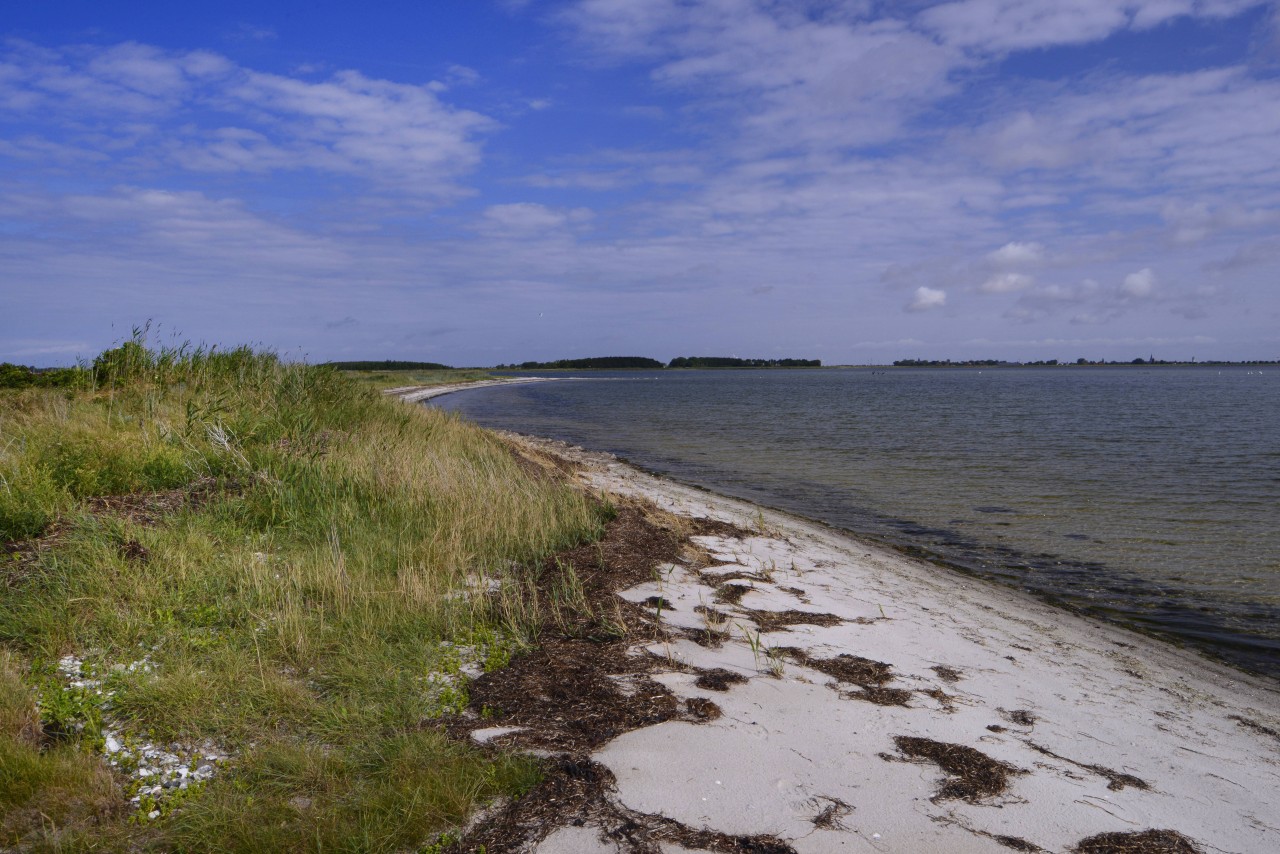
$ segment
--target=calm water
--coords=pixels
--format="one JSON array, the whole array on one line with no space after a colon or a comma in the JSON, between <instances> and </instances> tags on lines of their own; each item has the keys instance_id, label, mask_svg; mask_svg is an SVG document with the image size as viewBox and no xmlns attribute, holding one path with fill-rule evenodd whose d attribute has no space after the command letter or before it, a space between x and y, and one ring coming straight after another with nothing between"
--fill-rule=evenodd
<instances>
[{"instance_id":1,"label":"calm water","mask_svg":"<svg viewBox=\"0 0 1280 854\"><path fill-rule=\"evenodd\" d=\"M434 401L484 425L551 437L616 454L653 471L820 520L970 572L1003 580L1065 604L1176 638L1258 672L1280 676L1280 368L949 369L628 372L579 374L589 379L460 392Z\"/></svg>"}]
</instances>

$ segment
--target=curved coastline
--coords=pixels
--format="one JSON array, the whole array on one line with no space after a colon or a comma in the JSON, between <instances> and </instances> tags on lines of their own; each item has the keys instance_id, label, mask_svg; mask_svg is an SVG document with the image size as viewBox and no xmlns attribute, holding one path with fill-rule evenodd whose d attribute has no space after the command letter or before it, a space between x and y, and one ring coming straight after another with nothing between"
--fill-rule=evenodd
<instances>
[{"instance_id":1,"label":"curved coastline","mask_svg":"<svg viewBox=\"0 0 1280 854\"><path fill-rule=\"evenodd\" d=\"M1013 842L1061 852L1096 834L1167 830L1210 850L1261 851L1280 827L1280 693L1270 682L1130 629L1079 615L1004 584L955 573L833 527L644 471L615 457L550 440L507 434L508 440L572 462L584 488L647 503L683 519L714 519L751 532L741 537L694 537L715 565L699 570L675 564L653 582L617 592L627 602L663 601L662 617L675 631L705 631L707 603L714 602L731 626L716 648L681 639L634 650L656 658L654 677L684 702L714 702L722 713L713 723L666 722L624 733L591 756L614 774L619 806L731 834L773 834L797 851L829 851L847 844L832 833L852 833L867 850L1000 851ZM954 800L938 787L939 768L909 751L920 744L962 751L1008 769L1008 789L986 797ZM902 703L878 704L830 675L829 664L845 658L882 666ZM609 830L588 826L556 830L538 851L585 842ZM785 611L818 614L826 625L767 626L758 615ZM724 693L700 688L697 673L736 673L742 682ZM856 818L827 829L814 822L824 805L841 804ZM735 604L724 601L722 577L751 578Z\"/></svg>"},{"instance_id":2,"label":"curved coastline","mask_svg":"<svg viewBox=\"0 0 1280 854\"><path fill-rule=\"evenodd\" d=\"M1040 508L1013 503L1022 515L983 517L983 513L1014 512L1004 508L968 507L954 502L886 497L883 483L864 489L843 486L849 477L837 465L834 478L814 473L814 464L781 457L777 469L754 432L743 434L740 413L735 433L705 419L654 411L662 424L678 425L677 430L701 424L711 430L669 444L632 425L642 423L604 413L599 427L584 407L598 396L581 388L477 395L472 401L445 402L445 408L474 411L481 424L537 435L544 435L612 453L652 473L821 522L854 535L972 577L979 577L1029 592L1053 604L1186 646L1245 671L1280 681L1280 603L1274 585L1219 588L1233 592L1223 599L1210 589L1218 558L1206 561L1207 541L1198 544L1200 552L1176 553L1162 545L1138 551L1053 540L1050 533L1041 535ZM1254 533L1250 544L1239 544L1226 529L1207 554L1221 556L1224 545L1255 550L1240 553L1238 577L1266 569L1257 564ZM1093 542L1142 543L1151 533L1149 513L1131 528L1112 525ZM741 440L746 451L740 464L717 449ZM784 431L765 426L765 442L790 442ZM922 496L938 485L937 478L908 483ZM1056 525L1092 524L1068 513ZM536 402L551 399L567 406L547 411ZM987 497L971 491L968 500L977 506ZM806 459L821 460L823 448L817 447ZM1117 496L1103 492L1102 501L1115 503ZM604 393L604 399L617 403L617 393ZM531 415L527 431L521 415ZM644 404L632 415L645 416ZM978 456L975 467L990 463ZM505 402L517 401L509 414ZM1197 548L1194 532L1188 547ZM794 448L808 447L798 438Z\"/></svg>"}]
</instances>

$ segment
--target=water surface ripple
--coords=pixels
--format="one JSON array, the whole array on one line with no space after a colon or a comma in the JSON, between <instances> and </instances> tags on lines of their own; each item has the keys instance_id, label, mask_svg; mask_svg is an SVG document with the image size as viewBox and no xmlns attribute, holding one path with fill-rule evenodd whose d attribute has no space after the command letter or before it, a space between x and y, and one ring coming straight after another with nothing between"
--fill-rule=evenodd
<instances>
[{"instance_id":1,"label":"water surface ripple","mask_svg":"<svg viewBox=\"0 0 1280 854\"><path fill-rule=\"evenodd\" d=\"M1280 676L1280 368L1042 368L1038 369L857 369L563 373L587 380L487 388L450 395L432 402L488 426L546 436L613 453L674 478L804 515L975 574L1011 583L1061 603L1185 641L1254 671Z\"/></svg>"}]
</instances>

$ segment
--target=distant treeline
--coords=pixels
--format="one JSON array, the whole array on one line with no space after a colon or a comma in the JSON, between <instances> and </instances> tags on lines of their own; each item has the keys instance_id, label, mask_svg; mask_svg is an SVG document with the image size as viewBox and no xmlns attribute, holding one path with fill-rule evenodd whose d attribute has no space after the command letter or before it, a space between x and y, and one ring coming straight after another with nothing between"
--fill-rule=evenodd
<instances>
[{"instance_id":1,"label":"distant treeline","mask_svg":"<svg viewBox=\"0 0 1280 854\"><path fill-rule=\"evenodd\" d=\"M323 363L325 365L339 370L356 371L386 371L409 370L452 370L450 366L437 363L412 361L382 360L384 361L335 361Z\"/></svg>"},{"instance_id":2,"label":"distant treeline","mask_svg":"<svg viewBox=\"0 0 1280 854\"><path fill-rule=\"evenodd\" d=\"M714 368L737 367L762 368L785 367L821 367L821 360L791 359L747 359L728 357L678 357L671 360L667 367L674 368Z\"/></svg>"},{"instance_id":3,"label":"distant treeline","mask_svg":"<svg viewBox=\"0 0 1280 854\"><path fill-rule=\"evenodd\" d=\"M89 372L78 368L60 368L40 369L5 362L0 364L0 388L57 387L68 387L76 385L87 379Z\"/></svg>"},{"instance_id":4,"label":"distant treeline","mask_svg":"<svg viewBox=\"0 0 1280 854\"><path fill-rule=\"evenodd\" d=\"M677 357L666 364L654 359L643 357L594 357L596 358L569 359L546 362L529 361L511 365L498 365L496 369L521 369L525 370L540 369L638 369L693 368L734 368L821 367L821 360L787 359L744 359L729 357Z\"/></svg>"},{"instance_id":5,"label":"distant treeline","mask_svg":"<svg viewBox=\"0 0 1280 854\"><path fill-rule=\"evenodd\" d=\"M1196 361L1162 360L1151 357L1146 359L1140 357L1130 360L1102 360L1092 361L1081 357L1073 362L1054 359L1024 362L989 359L983 360L940 360L906 359L894 361L893 365L897 367L986 367L1005 366L1009 367L1054 366L1143 365L1204 366L1255 365L1280 365L1280 360L1211 361Z\"/></svg>"},{"instance_id":6,"label":"distant treeline","mask_svg":"<svg viewBox=\"0 0 1280 854\"><path fill-rule=\"evenodd\" d=\"M651 369L664 367L663 363L650 358L625 356L614 356L573 359L565 359L547 362L526 361L518 364L498 365L496 369L521 369L525 370L546 369L573 370L578 369L631 369L640 368Z\"/></svg>"}]
</instances>

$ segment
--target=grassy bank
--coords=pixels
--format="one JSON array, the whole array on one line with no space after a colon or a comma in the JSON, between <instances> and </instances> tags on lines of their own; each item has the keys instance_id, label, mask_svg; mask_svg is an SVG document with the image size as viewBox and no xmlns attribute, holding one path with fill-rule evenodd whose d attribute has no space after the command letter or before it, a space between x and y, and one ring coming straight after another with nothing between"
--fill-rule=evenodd
<instances>
[{"instance_id":1,"label":"grassy bank","mask_svg":"<svg viewBox=\"0 0 1280 854\"><path fill-rule=\"evenodd\" d=\"M556 550L598 536L605 512L483 431L442 413L384 399L372 386L327 369L290 365L252 351L148 351L132 342L105 355L68 387L0 391L0 541L5 542L0 623L0 846L31 849L284 850L390 851L423 848L484 800L532 786L539 771L526 759L470 750L444 738L435 721L466 704L464 671L501 666L539 631L521 595L520 570Z\"/></svg>"}]
</instances>

